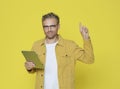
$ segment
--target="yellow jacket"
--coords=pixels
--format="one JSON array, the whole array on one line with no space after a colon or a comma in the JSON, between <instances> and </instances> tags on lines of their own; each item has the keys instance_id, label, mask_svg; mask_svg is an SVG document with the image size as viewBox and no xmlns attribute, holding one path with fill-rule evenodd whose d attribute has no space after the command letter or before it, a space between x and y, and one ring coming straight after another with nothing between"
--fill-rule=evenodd
<instances>
[{"instance_id":1,"label":"yellow jacket","mask_svg":"<svg viewBox=\"0 0 120 89\"><path fill-rule=\"evenodd\" d=\"M75 42L68 40L64 39L60 36L59 35L59 40L57 44L55 49L56 53L58 68L58 75L59 85L59 89L75 89L75 85L74 84L75 80L74 75L75 77L75 65L77 60L81 61L85 63L89 63L89 64L94 62L94 57L91 41L89 40L84 40L84 49L80 48ZM44 44L45 40L46 39L41 39L43 40L36 41L33 46L32 49L34 51L38 54L39 57L41 62L42 62L44 66L45 64L46 51L45 42ZM29 72L32 73L36 72L36 84L35 89L44 89L44 70L39 70L35 69L37 70L33 70Z\"/></svg>"}]
</instances>

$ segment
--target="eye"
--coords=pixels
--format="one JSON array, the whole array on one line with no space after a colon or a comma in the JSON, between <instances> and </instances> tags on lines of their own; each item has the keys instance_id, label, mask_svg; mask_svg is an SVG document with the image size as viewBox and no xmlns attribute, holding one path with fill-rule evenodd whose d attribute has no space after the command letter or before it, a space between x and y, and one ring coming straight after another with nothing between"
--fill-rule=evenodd
<instances>
[{"instance_id":1,"label":"eye","mask_svg":"<svg viewBox=\"0 0 120 89\"><path fill-rule=\"evenodd\" d=\"M43 26L44 29L48 29L50 27L52 29L54 29L57 25L58 24L54 25L43 25Z\"/></svg>"},{"instance_id":2,"label":"eye","mask_svg":"<svg viewBox=\"0 0 120 89\"><path fill-rule=\"evenodd\" d=\"M48 28L50 26L43 26L43 28Z\"/></svg>"}]
</instances>

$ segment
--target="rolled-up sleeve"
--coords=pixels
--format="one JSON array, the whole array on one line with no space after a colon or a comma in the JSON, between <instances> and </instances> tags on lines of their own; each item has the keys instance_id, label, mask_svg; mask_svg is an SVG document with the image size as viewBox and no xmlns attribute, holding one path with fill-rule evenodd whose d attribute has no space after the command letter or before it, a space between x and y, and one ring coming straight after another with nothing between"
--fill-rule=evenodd
<instances>
[{"instance_id":1,"label":"rolled-up sleeve","mask_svg":"<svg viewBox=\"0 0 120 89\"><path fill-rule=\"evenodd\" d=\"M84 40L84 43L83 48L81 48L75 43L74 42L73 50L72 54L73 54L75 60L78 60L84 63L90 64L94 63L94 54L92 44L90 39L88 40Z\"/></svg>"}]
</instances>

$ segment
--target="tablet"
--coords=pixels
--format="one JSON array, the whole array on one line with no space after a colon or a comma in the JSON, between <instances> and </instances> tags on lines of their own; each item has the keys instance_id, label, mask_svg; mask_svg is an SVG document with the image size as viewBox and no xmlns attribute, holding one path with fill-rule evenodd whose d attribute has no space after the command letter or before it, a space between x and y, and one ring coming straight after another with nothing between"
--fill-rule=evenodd
<instances>
[{"instance_id":1,"label":"tablet","mask_svg":"<svg viewBox=\"0 0 120 89\"><path fill-rule=\"evenodd\" d=\"M34 63L35 64L35 68L40 69L44 69L44 67L39 58L37 54L33 51L22 51L22 53L24 56L26 60L26 61L30 61Z\"/></svg>"}]
</instances>

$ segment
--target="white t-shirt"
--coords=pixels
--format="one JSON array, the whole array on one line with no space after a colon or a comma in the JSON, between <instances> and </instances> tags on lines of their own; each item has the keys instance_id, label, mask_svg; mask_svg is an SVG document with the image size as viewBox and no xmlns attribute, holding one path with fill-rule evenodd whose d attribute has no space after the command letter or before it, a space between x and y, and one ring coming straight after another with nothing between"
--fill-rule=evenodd
<instances>
[{"instance_id":1,"label":"white t-shirt","mask_svg":"<svg viewBox=\"0 0 120 89\"><path fill-rule=\"evenodd\" d=\"M57 62L56 58L55 47L57 43L58 42L51 44L46 44L46 57L45 70L44 85L44 89L59 89L58 77Z\"/></svg>"}]
</instances>

